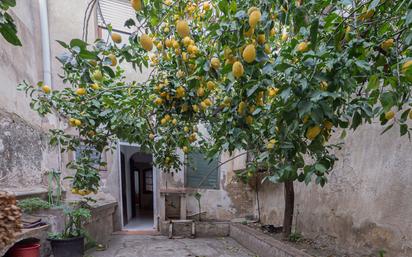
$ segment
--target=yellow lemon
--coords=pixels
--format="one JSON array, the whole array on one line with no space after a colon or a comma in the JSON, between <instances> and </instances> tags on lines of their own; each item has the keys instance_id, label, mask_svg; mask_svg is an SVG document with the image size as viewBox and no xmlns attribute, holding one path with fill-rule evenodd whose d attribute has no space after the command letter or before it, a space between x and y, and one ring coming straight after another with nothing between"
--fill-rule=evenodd
<instances>
[{"instance_id":1,"label":"yellow lemon","mask_svg":"<svg viewBox=\"0 0 412 257\"><path fill-rule=\"evenodd\" d=\"M156 136L152 133L149 134L149 139L153 140L155 137Z\"/></svg>"},{"instance_id":2,"label":"yellow lemon","mask_svg":"<svg viewBox=\"0 0 412 257\"><path fill-rule=\"evenodd\" d=\"M221 64L219 59L217 58L212 58L211 60L211 64L212 68L217 69L219 69Z\"/></svg>"},{"instance_id":3,"label":"yellow lemon","mask_svg":"<svg viewBox=\"0 0 412 257\"><path fill-rule=\"evenodd\" d=\"M412 65L412 60L409 60L405 62L402 66L402 72L405 73L409 70Z\"/></svg>"},{"instance_id":4,"label":"yellow lemon","mask_svg":"<svg viewBox=\"0 0 412 257\"><path fill-rule=\"evenodd\" d=\"M216 84L212 81L208 81L207 84L207 88L210 90L214 90L216 88Z\"/></svg>"},{"instance_id":5,"label":"yellow lemon","mask_svg":"<svg viewBox=\"0 0 412 257\"><path fill-rule=\"evenodd\" d=\"M111 36L113 42L118 43L118 44L122 42L122 38L120 34L116 33L112 33Z\"/></svg>"},{"instance_id":6,"label":"yellow lemon","mask_svg":"<svg viewBox=\"0 0 412 257\"><path fill-rule=\"evenodd\" d=\"M199 107L196 105L192 105L192 108L194 112L199 112Z\"/></svg>"},{"instance_id":7,"label":"yellow lemon","mask_svg":"<svg viewBox=\"0 0 412 257\"><path fill-rule=\"evenodd\" d=\"M261 16L261 12L259 10L255 10L251 12L249 16L249 23L250 27L255 28L258 23L259 21L260 23Z\"/></svg>"},{"instance_id":8,"label":"yellow lemon","mask_svg":"<svg viewBox=\"0 0 412 257\"><path fill-rule=\"evenodd\" d=\"M142 10L142 4L141 0L131 0L130 3L131 1L131 5L135 11L139 11Z\"/></svg>"},{"instance_id":9,"label":"yellow lemon","mask_svg":"<svg viewBox=\"0 0 412 257\"><path fill-rule=\"evenodd\" d=\"M168 48L172 47L172 41L170 39L166 39L165 42L165 46Z\"/></svg>"},{"instance_id":10,"label":"yellow lemon","mask_svg":"<svg viewBox=\"0 0 412 257\"><path fill-rule=\"evenodd\" d=\"M237 111L239 115L243 115L247 107L246 103L243 101L241 101L238 106L238 107Z\"/></svg>"},{"instance_id":11,"label":"yellow lemon","mask_svg":"<svg viewBox=\"0 0 412 257\"><path fill-rule=\"evenodd\" d=\"M279 90L279 89L275 87L272 87L268 89L268 96L270 97L274 97L278 94Z\"/></svg>"},{"instance_id":12,"label":"yellow lemon","mask_svg":"<svg viewBox=\"0 0 412 257\"><path fill-rule=\"evenodd\" d=\"M310 140L313 140L320 134L321 130L320 126L317 125L309 128L308 129L306 133L306 137Z\"/></svg>"},{"instance_id":13,"label":"yellow lemon","mask_svg":"<svg viewBox=\"0 0 412 257\"><path fill-rule=\"evenodd\" d=\"M86 94L87 92L85 88L78 88L75 93L79 96L82 96Z\"/></svg>"},{"instance_id":14,"label":"yellow lemon","mask_svg":"<svg viewBox=\"0 0 412 257\"><path fill-rule=\"evenodd\" d=\"M189 153L189 148L187 146L183 146L183 148L182 149L185 154Z\"/></svg>"},{"instance_id":15,"label":"yellow lemon","mask_svg":"<svg viewBox=\"0 0 412 257\"><path fill-rule=\"evenodd\" d=\"M276 32L276 29L274 28L272 28L270 32L270 36L273 36L271 37L275 36Z\"/></svg>"},{"instance_id":16,"label":"yellow lemon","mask_svg":"<svg viewBox=\"0 0 412 257\"><path fill-rule=\"evenodd\" d=\"M43 85L42 87L42 91L46 94L49 94L51 91L51 87L47 85Z\"/></svg>"},{"instance_id":17,"label":"yellow lemon","mask_svg":"<svg viewBox=\"0 0 412 257\"><path fill-rule=\"evenodd\" d=\"M186 45L186 47L190 45L191 41L190 37L187 36L183 38L183 43L185 47Z\"/></svg>"},{"instance_id":18,"label":"yellow lemon","mask_svg":"<svg viewBox=\"0 0 412 257\"><path fill-rule=\"evenodd\" d=\"M163 100L162 98L156 98L154 101L155 104L159 106L160 105L162 105L164 101Z\"/></svg>"},{"instance_id":19,"label":"yellow lemon","mask_svg":"<svg viewBox=\"0 0 412 257\"><path fill-rule=\"evenodd\" d=\"M394 39L390 38L392 39L389 39L385 41L381 44L381 48L386 51L394 45Z\"/></svg>"},{"instance_id":20,"label":"yellow lemon","mask_svg":"<svg viewBox=\"0 0 412 257\"><path fill-rule=\"evenodd\" d=\"M288 35L285 31L283 34L282 32L281 40L283 41L287 41L288 39Z\"/></svg>"},{"instance_id":21,"label":"yellow lemon","mask_svg":"<svg viewBox=\"0 0 412 257\"><path fill-rule=\"evenodd\" d=\"M175 119L173 119L172 122L173 125L177 125L177 120Z\"/></svg>"},{"instance_id":22,"label":"yellow lemon","mask_svg":"<svg viewBox=\"0 0 412 257\"><path fill-rule=\"evenodd\" d=\"M270 54L271 53L271 49L269 45L270 44L265 44L264 47L264 51L266 54Z\"/></svg>"},{"instance_id":23,"label":"yellow lemon","mask_svg":"<svg viewBox=\"0 0 412 257\"><path fill-rule=\"evenodd\" d=\"M253 123L253 117L250 115L248 115L245 119L246 124L248 125L252 125Z\"/></svg>"},{"instance_id":24,"label":"yellow lemon","mask_svg":"<svg viewBox=\"0 0 412 257\"><path fill-rule=\"evenodd\" d=\"M189 36L190 32L190 29L187 21L185 20L181 20L177 22L176 27L178 34L183 38Z\"/></svg>"},{"instance_id":25,"label":"yellow lemon","mask_svg":"<svg viewBox=\"0 0 412 257\"><path fill-rule=\"evenodd\" d=\"M103 75L101 71L100 70L96 70L95 72L94 70L93 76L92 74L94 80L101 81L103 79Z\"/></svg>"},{"instance_id":26,"label":"yellow lemon","mask_svg":"<svg viewBox=\"0 0 412 257\"><path fill-rule=\"evenodd\" d=\"M390 120L390 119L394 118L395 114L394 111L389 111L385 113L385 118L386 120Z\"/></svg>"},{"instance_id":27,"label":"yellow lemon","mask_svg":"<svg viewBox=\"0 0 412 257\"><path fill-rule=\"evenodd\" d=\"M176 94L178 98L181 98L185 96L186 92L185 88L181 86L179 86L176 90Z\"/></svg>"},{"instance_id":28,"label":"yellow lemon","mask_svg":"<svg viewBox=\"0 0 412 257\"><path fill-rule=\"evenodd\" d=\"M205 91L203 87L199 87L197 91L197 96L201 97L205 95Z\"/></svg>"},{"instance_id":29,"label":"yellow lemon","mask_svg":"<svg viewBox=\"0 0 412 257\"><path fill-rule=\"evenodd\" d=\"M327 130L331 130L333 127L333 123L330 121L326 120L326 122L325 120L323 124L324 126Z\"/></svg>"},{"instance_id":30,"label":"yellow lemon","mask_svg":"<svg viewBox=\"0 0 412 257\"><path fill-rule=\"evenodd\" d=\"M264 34L259 34L257 38L258 43L260 44L264 44L266 41L266 35Z\"/></svg>"},{"instance_id":31,"label":"yellow lemon","mask_svg":"<svg viewBox=\"0 0 412 257\"><path fill-rule=\"evenodd\" d=\"M252 44L250 44L244 48L242 55L243 59L248 63L251 63L255 61L256 57L256 49L254 45Z\"/></svg>"},{"instance_id":32,"label":"yellow lemon","mask_svg":"<svg viewBox=\"0 0 412 257\"><path fill-rule=\"evenodd\" d=\"M204 4L203 2L203 9L206 11L210 10L210 3L209 2L205 2Z\"/></svg>"},{"instance_id":33,"label":"yellow lemon","mask_svg":"<svg viewBox=\"0 0 412 257\"><path fill-rule=\"evenodd\" d=\"M77 119L76 118L74 122L75 126L81 126L82 124L83 123L79 120Z\"/></svg>"},{"instance_id":34,"label":"yellow lemon","mask_svg":"<svg viewBox=\"0 0 412 257\"><path fill-rule=\"evenodd\" d=\"M147 51L151 51L153 48L153 41L151 37L146 34L143 34L140 38L140 43L143 49L145 49Z\"/></svg>"},{"instance_id":35,"label":"yellow lemon","mask_svg":"<svg viewBox=\"0 0 412 257\"><path fill-rule=\"evenodd\" d=\"M297 51L300 52L306 52L309 48L309 46L307 42L302 42L298 44L296 48Z\"/></svg>"},{"instance_id":36,"label":"yellow lemon","mask_svg":"<svg viewBox=\"0 0 412 257\"><path fill-rule=\"evenodd\" d=\"M189 127L185 126L183 130L184 130L185 133L188 133L190 131Z\"/></svg>"},{"instance_id":37,"label":"yellow lemon","mask_svg":"<svg viewBox=\"0 0 412 257\"><path fill-rule=\"evenodd\" d=\"M320 88L322 91L326 91L328 88L328 83L325 81L321 81L320 84Z\"/></svg>"},{"instance_id":38,"label":"yellow lemon","mask_svg":"<svg viewBox=\"0 0 412 257\"><path fill-rule=\"evenodd\" d=\"M254 33L254 28L251 27L249 30L245 31L244 32L244 36L247 37L251 37Z\"/></svg>"},{"instance_id":39,"label":"yellow lemon","mask_svg":"<svg viewBox=\"0 0 412 257\"><path fill-rule=\"evenodd\" d=\"M108 57L111 61L111 66L116 66L117 64L117 59L115 55L113 54L109 54Z\"/></svg>"},{"instance_id":40,"label":"yellow lemon","mask_svg":"<svg viewBox=\"0 0 412 257\"><path fill-rule=\"evenodd\" d=\"M238 61L237 61L233 64L232 68L232 72L234 76L234 77L238 78L242 77L244 73L244 69L242 63Z\"/></svg>"},{"instance_id":41,"label":"yellow lemon","mask_svg":"<svg viewBox=\"0 0 412 257\"><path fill-rule=\"evenodd\" d=\"M96 83L92 83L94 84L91 84L91 88L94 90L96 90L100 89L100 85Z\"/></svg>"}]
</instances>

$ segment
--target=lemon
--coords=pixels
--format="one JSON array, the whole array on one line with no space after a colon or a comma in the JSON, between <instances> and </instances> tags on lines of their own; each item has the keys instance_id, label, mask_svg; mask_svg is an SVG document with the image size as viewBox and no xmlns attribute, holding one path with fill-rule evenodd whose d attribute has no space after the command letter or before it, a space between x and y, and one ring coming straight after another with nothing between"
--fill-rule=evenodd
<instances>
[{"instance_id":1,"label":"lemon","mask_svg":"<svg viewBox=\"0 0 412 257\"><path fill-rule=\"evenodd\" d=\"M199 107L196 105L192 105L192 108L194 112L199 112Z\"/></svg>"},{"instance_id":2,"label":"lemon","mask_svg":"<svg viewBox=\"0 0 412 257\"><path fill-rule=\"evenodd\" d=\"M131 0L130 3L131 1L131 5L135 11L139 11L142 10L142 4L141 0Z\"/></svg>"},{"instance_id":3,"label":"lemon","mask_svg":"<svg viewBox=\"0 0 412 257\"><path fill-rule=\"evenodd\" d=\"M268 89L268 96L270 97L274 97L278 94L279 90L279 89L275 87L272 87Z\"/></svg>"},{"instance_id":4,"label":"lemon","mask_svg":"<svg viewBox=\"0 0 412 257\"><path fill-rule=\"evenodd\" d=\"M276 32L276 29L274 28L272 28L270 32L270 36L273 36L271 37L275 36Z\"/></svg>"},{"instance_id":5,"label":"lemon","mask_svg":"<svg viewBox=\"0 0 412 257\"><path fill-rule=\"evenodd\" d=\"M47 85L43 85L42 87L42 91L46 94L49 94L51 91L51 87Z\"/></svg>"},{"instance_id":6,"label":"lemon","mask_svg":"<svg viewBox=\"0 0 412 257\"><path fill-rule=\"evenodd\" d=\"M168 48L172 47L172 41L170 39L166 39L165 41L165 45L167 49Z\"/></svg>"},{"instance_id":7,"label":"lemon","mask_svg":"<svg viewBox=\"0 0 412 257\"><path fill-rule=\"evenodd\" d=\"M177 125L177 120L175 119L173 119L172 122L173 125Z\"/></svg>"},{"instance_id":8,"label":"lemon","mask_svg":"<svg viewBox=\"0 0 412 257\"><path fill-rule=\"evenodd\" d=\"M216 88L216 84L212 81L208 81L207 84L207 88L210 90L214 90Z\"/></svg>"},{"instance_id":9,"label":"lemon","mask_svg":"<svg viewBox=\"0 0 412 257\"><path fill-rule=\"evenodd\" d=\"M306 133L306 137L310 140L313 140L320 134L321 130L320 126L317 125L309 128L308 129Z\"/></svg>"},{"instance_id":10,"label":"lemon","mask_svg":"<svg viewBox=\"0 0 412 257\"><path fill-rule=\"evenodd\" d=\"M231 98L227 96L225 98L224 96L223 103L227 106L229 106L231 103Z\"/></svg>"},{"instance_id":11,"label":"lemon","mask_svg":"<svg viewBox=\"0 0 412 257\"><path fill-rule=\"evenodd\" d=\"M82 122L80 120L76 119L75 120L74 122L75 126L81 126Z\"/></svg>"},{"instance_id":12,"label":"lemon","mask_svg":"<svg viewBox=\"0 0 412 257\"><path fill-rule=\"evenodd\" d=\"M282 32L281 40L283 41L287 41L288 39L288 35L285 31L283 34Z\"/></svg>"},{"instance_id":13,"label":"lemon","mask_svg":"<svg viewBox=\"0 0 412 257\"><path fill-rule=\"evenodd\" d=\"M152 133L149 134L149 139L153 140L155 137L156 136Z\"/></svg>"},{"instance_id":14,"label":"lemon","mask_svg":"<svg viewBox=\"0 0 412 257\"><path fill-rule=\"evenodd\" d=\"M250 27L255 28L258 23L259 21L260 23L261 16L261 12L259 10L255 10L251 12L249 16L249 23Z\"/></svg>"},{"instance_id":15,"label":"lemon","mask_svg":"<svg viewBox=\"0 0 412 257\"><path fill-rule=\"evenodd\" d=\"M212 102L209 98L206 98L203 102L208 106L212 106L213 103Z\"/></svg>"},{"instance_id":16,"label":"lemon","mask_svg":"<svg viewBox=\"0 0 412 257\"><path fill-rule=\"evenodd\" d=\"M183 130L184 130L185 133L188 133L190 131L189 127L185 126Z\"/></svg>"},{"instance_id":17,"label":"lemon","mask_svg":"<svg viewBox=\"0 0 412 257\"><path fill-rule=\"evenodd\" d=\"M185 74L185 72L181 70L179 70L176 74L176 75L178 78L182 78Z\"/></svg>"},{"instance_id":18,"label":"lemon","mask_svg":"<svg viewBox=\"0 0 412 257\"><path fill-rule=\"evenodd\" d=\"M210 3L209 2L205 2L203 5L203 9L206 11L210 10Z\"/></svg>"},{"instance_id":19,"label":"lemon","mask_svg":"<svg viewBox=\"0 0 412 257\"><path fill-rule=\"evenodd\" d=\"M244 73L244 69L242 63L238 61L237 61L233 64L232 68L232 72L234 76L234 77L238 78L242 77Z\"/></svg>"},{"instance_id":20,"label":"lemon","mask_svg":"<svg viewBox=\"0 0 412 257\"><path fill-rule=\"evenodd\" d=\"M271 53L271 49L269 45L270 44L265 44L264 47L264 51L266 54L270 54Z\"/></svg>"},{"instance_id":21,"label":"lemon","mask_svg":"<svg viewBox=\"0 0 412 257\"><path fill-rule=\"evenodd\" d=\"M212 58L211 60L211 64L212 68L217 69L219 69L221 64L219 59L217 58Z\"/></svg>"},{"instance_id":22,"label":"lemon","mask_svg":"<svg viewBox=\"0 0 412 257\"><path fill-rule=\"evenodd\" d=\"M183 146L183 148L182 149L185 154L189 153L189 148L187 146Z\"/></svg>"},{"instance_id":23,"label":"lemon","mask_svg":"<svg viewBox=\"0 0 412 257\"><path fill-rule=\"evenodd\" d=\"M163 104L163 99L161 98L156 98L154 101L155 104L158 105L158 106Z\"/></svg>"},{"instance_id":24,"label":"lemon","mask_svg":"<svg viewBox=\"0 0 412 257\"><path fill-rule=\"evenodd\" d=\"M253 123L253 117L250 115L248 115L245 120L246 124L248 125L252 125Z\"/></svg>"},{"instance_id":25,"label":"lemon","mask_svg":"<svg viewBox=\"0 0 412 257\"><path fill-rule=\"evenodd\" d=\"M187 21L185 20L181 20L177 22L176 27L178 34L183 38L189 36L190 32L190 29Z\"/></svg>"},{"instance_id":26,"label":"lemon","mask_svg":"<svg viewBox=\"0 0 412 257\"><path fill-rule=\"evenodd\" d=\"M201 97L205 95L205 91L203 87L199 87L197 90L197 96Z\"/></svg>"},{"instance_id":27,"label":"lemon","mask_svg":"<svg viewBox=\"0 0 412 257\"><path fill-rule=\"evenodd\" d=\"M145 49L147 51L151 51L153 48L153 41L151 37L146 34L143 34L140 38L140 43L144 50Z\"/></svg>"},{"instance_id":28,"label":"lemon","mask_svg":"<svg viewBox=\"0 0 412 257\"><path fill-rule=\"evenodd\" d=\"M246 103L243 101L241 101L238 106L238 107L237 111L239 115L243 115L244 114L247 107Z\"/></svg>"},{"instance_id":29,"label":"lemon","mask_svg":"<svg viewBox=\"0 0 412 257\"><path fill-rule=\"evenodd\" d=\"M248 13L249 16L253 11L257 11L260 9L254 6L249 8L247 13Z\"/></svg>"},{"instance_id":30,"label":"lemon","mask_svg":"<svg viewBox=\"0 0 412 257\"><path fill-rule=\"evenodd\" d=\"M162 118L160 122L161 125L165 125L167 122L168 121L164 118Z\"/></svg>"},{"instance_id":31,"label":"lemon","mask_svg":"<svg viewBox=\"0 0 412 257\"><path fill-rule=\"evenodd\" d=\"M320 88L322 91L326 91L328 88L328 82L325 81L321 81L320 84Z\"/></svg>"},{"instance_id":32,"label":"lemon","mask_svg":"<svg viewBox=\"0 0 412 257\"><path fill-rule=\"evenodd\" d=\"M327 130L331 130L333 127L333 123L332 122L327 120L326 122L325 120L323 124L324 126Z\"/></svg>"},{"instance_id":33,"label":"lemon","mask_svg":"<svg viewBox=\"0 0 412 257\"><path fill-rule=\"evenodd\" d=\"M122 42L122 38L120 34L116 33L112 33L111 36L113 42L118 43L118 44Z\"/></svg>"},{"instance_id":34,"label":"lemon","mask_svg":"<svg viewBox=\"0 0 412 257\"><path fill-rule=\"evenodd\" d=\"M298 44L296 48L297 51L300 52L304 52L308 51L309 47L308 43L306 42L302 42Z\"/></svg>"},{"instance_id":35,"label":"lemon","mask_svg":"<svg viewBox=\"0 0 412 257\"><path fill-rule=\"evenodd\" d=\"M164 3L165 5L170 6L172 5L172 1L170 0L165 0Z\"/></svg>"},{"instance_id":36,"label":"lemon","mask_svg":"<svg viewBox=\"0 0 412 257\"><path fill-rule=\"evenodd\" d=\"M117 59L115 55L113 54L109 54L108 57L111 61L111 66L116 66L117 64Z\"/></svg>"},{"instance_id":37,"label":"lemon","mask_svg":"<svg viewBox=\"0 0 412 257\"><path fill-rule=\"evenodd\" d=\"M392 120L390 119L394 118L395 114L394 111L389 111L385 113L385 119L388 120Z\"/></svg>"},{"instance_id":38,"label":"lemon","mask_svg":"<svg viewBox=\"0 0 412 257\"><path fill-rule=\"evenodd\" d=\"M179 44L175 39L172 43L173 48L178 49L179 49L180 45Z\"/></svg>"},{"instance_id":39,"label":"lemon","mask_svg":"<svg viewBox=\"0 0 412 257\"><path fill-rule=\"evenodd\" d=\"M183 43L185 47L186 45L186 47L190 45L191 41L190 37L187 36L183 38Z\"/></svg>"},{"instance_id":40,"label":"lemon","mask_svg":"<svg viewBox=\"0 0 412 257\"><path fill-rule=\"evenodd\" d=\"M185 96L186 92L185 88L181 86L179 86L176 90L176 92L177 98L181 98Z\"/></svg>"},{"instance_id":41,"label":"lemon","mask_svg":"<svg viewBox=\"0 0 412 257\"><path fill-rule=\"evenodd\" d=\"M72 118L70 118L69 121L69 125L71 126L75 126L76 124L75 123L76 119Z\"/></svg>"},{"instance_id":42,"label":"lemon","mask_svg":"<svg viewBox=\"0 0 412 257\"><path fill-rule=\"evenodd\" d=\"M78 88L75 92L78 96L82 96L86 94L87 92L85 88Z\"/></svg>"},{"instance_id":43,"label":"lemon","mask_svg":"<svg viewBox=\"0 0 412 257\"><path fill-rule=\"evenodd\" d=\"M259 34L257 38L258 43L260 44L264 44L266 41L266 35L264 34Z\"/></svg>"},{"instance_id":44,"label":"lemon","mask_svg":"<svg viewBox=\"0 0 412 257\"><path fill-rule=\"evenodd\" d=\"M244 48L242 55L243 59L248 63L251 63L255 61L256 57L256 49L254 45L252 44L250 44Z\"/></svg>"},{"instance_id":45,"label":"lemon","mask_svg":"<svg viewBox=\"0 0 412 257\"><path fill-rule=\"evenodd\" d=\"M390 38L392 39L388 39L381 44L381 48L386 51L394 45L394 39Z\"/></svg>"},{"instance_id":46,"label":"lemon","mask_svg":"<svg viewBox=\"0 0 412 257\"><path fill-rule=\"evenodd\" d=\"M402 72L405 73L409 70L412 65L412 60L409 60L405 62L402 66Z\"/></svg>"},{"instance_id":47,"label":"lemon","mask_svg":"<svg viewBox=\"0 0 412 257\"><path fill-rule=\"evenodd\" d=\"M101 81L103 79L103 75L101 71L100 70L96 70L96 72L95 70L92 76L94 80Z\"/></svg>"},{"instance_id":48,"label":"lemon","mask_svg":"<svg viewBox=\"0 0 412 257\"><path fill-rule=\"evenodd\" d=\"M203 100L200 104L200 107L203 109L201 110L206 110L208 106Z\"/></svg>"}]
</instances>

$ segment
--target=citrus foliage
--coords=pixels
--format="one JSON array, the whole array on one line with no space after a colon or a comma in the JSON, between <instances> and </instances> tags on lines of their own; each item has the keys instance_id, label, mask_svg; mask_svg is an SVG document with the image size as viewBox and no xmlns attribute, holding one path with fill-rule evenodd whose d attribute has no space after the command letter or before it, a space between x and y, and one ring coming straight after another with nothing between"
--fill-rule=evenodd
<instances>
[{"instance_id":1,"label":"citrus foliage","mask_svg":"<svg viewBox=\"0 0 412 257\"><path fill-rule=\"evenodd\" d=\"M64 70L63 79L68 87L61 90L51 90L50 86L24 84L20 87L32 96L32 107L42 115L57 111L79 134L61 130L52 130L52 144L61 143L64 150L73 150L84 144L101 152L118 139L140 144L143 149L152 152L157 166L166 171L178 169L181 164L176 149L180 148L187 153L198 147L212 156L219 152L243 149L253 153L255 160L243 175L246 177L263 166L270 174L267 179L276 182L300 180L309 183L314 176L317 183L324 185L336 159L331 151L339 145L336 140L328 142L334 132L345 134L348 129L356 129L363 123L370 123L377 117L387 130L396 124L400 127L401 135L410 134L407 122L408 115L412 117L410 110L410 96L412 77L411 41L412 5L407 1L371 0L367 1L335 0L309 1L242 1L217 0L204 2L194 1L146 1L132 0L131 5L136 11L136 19L126 21L126 26L135 27L136 32L126 39L112 32L112 43L97 40L93 45L74 38L70 43L59 42L68 51L59 58ZM92 191L98 188L98 173L87 158L82 158L79 163L71 164L78 172L73 183L76 189ZM144 83L126 82L123 70L117 63L130 62L137 71L149 66L153 71ZM207 131L197 129L202 123Z\"/></svg>"},{"instance_id":2,"label":"citrus foliage","mask_svg":"<svg viewBox=\"0 0 412 257\"><path fill-rule=\"evenodd\" d=\"M21 44L20 40L17 35L17 29L13 19L8 12L10 7L15 7L16 5L16 1L14 0L1 0L0 3L0 34L10 43L17 46L21 46Z\"/></svg>"}]
</instances>

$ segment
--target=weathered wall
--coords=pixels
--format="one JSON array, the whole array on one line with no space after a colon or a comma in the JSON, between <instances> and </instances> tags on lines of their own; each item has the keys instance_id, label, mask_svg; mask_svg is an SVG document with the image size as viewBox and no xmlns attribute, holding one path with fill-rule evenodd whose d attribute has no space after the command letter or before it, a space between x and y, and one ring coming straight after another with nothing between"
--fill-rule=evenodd
<instances>
[{"instance_id":1,"label":"weathered wall","mask_svg":"<svg viewBox=\"0 0 412 257\"><path fill-rule=\"evenodd\" d=\"M18 30L18 34L22 42L22 47L12 46L0 36L0 56L1 60L0 67L0 106L0 174L7 175L7 179L0 180L0 189L24 188L28 190L33 187L42 186L42 172L48 168L57 166L57 160L55 154L48 151L43 137L45 128L49 127L49 119L42 119L29 108L29 101L24 92L17 91L17 85L25 81L32 83L42 80L42 66L40 26L38 1L17 1L17 5L11 12L15 20Z\"/></svg>"},{"instance_id":2,"label":"weathered wall","mask_svg":"<svg viewBox=\"0 0 412 257\"><path fill-rule=\"evenodd\" d=\"M332 173L329 177L329 183L323 188L312 184L307 187L303 184L295 184L296 192L297 230L309 237L316 237L320 240L330 242L356 254L364 254L375 253L381 249L386 249L388 256L401 257L412 256L412 220L409 216L412 212L412 160L409 155L412 150L412 145L407 137L400 138L398 129L394 129L381 136L382 127L375 125L366 125L347 137L343 149L335 153L339 159ZM262 219L263 223L276 224L281 224L283 212L283 185L265 184L260 192Z\"/></svg>"}]
</instances>

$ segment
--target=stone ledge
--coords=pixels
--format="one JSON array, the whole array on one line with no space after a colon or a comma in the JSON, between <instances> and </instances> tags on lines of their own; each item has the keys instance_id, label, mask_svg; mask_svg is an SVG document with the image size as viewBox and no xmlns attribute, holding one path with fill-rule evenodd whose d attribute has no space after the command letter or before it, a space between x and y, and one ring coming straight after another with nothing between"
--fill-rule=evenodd
<instances>
[{"instance_id":1,"label":"stone ledge","mask_svg":"<svg viewBox=\"0 0 412 257\"><path fill-rule=\"evenodd\" d=\"M16 243L26 239L34 238L40 240L40 241L42 245L42 250L43 254L49 250L49 247L45 247L47 237L48 233L50 230L50 225L46 225L44 226L31 229L22 229L22 231L16 235L15 242L12 244L7 246L3 249L0 249L0 256L2 256Z\"/></svg>"},{"instance_id":2,"label":"stone ledge","mask_svg":"<svg viewBox=\"0 0 412 257\"><path fill-rule=\"evenodd\" d=\"M313 257L306 253L294 248L275 239L259 231L253 229L241 224L232 223L230 226L230 236L243 246L248 249L255 253L261 257L274 257L272 256L281 257Z\"/></svg>"}]
</instances>

